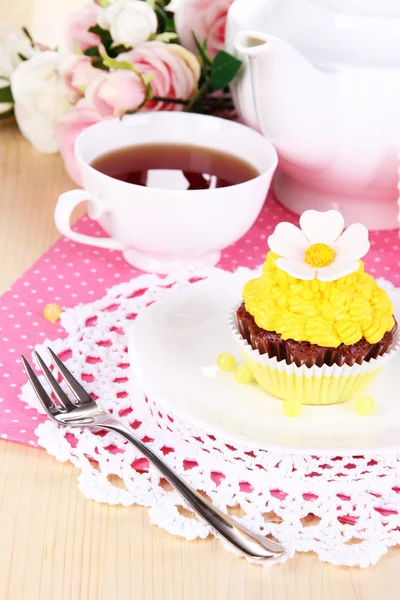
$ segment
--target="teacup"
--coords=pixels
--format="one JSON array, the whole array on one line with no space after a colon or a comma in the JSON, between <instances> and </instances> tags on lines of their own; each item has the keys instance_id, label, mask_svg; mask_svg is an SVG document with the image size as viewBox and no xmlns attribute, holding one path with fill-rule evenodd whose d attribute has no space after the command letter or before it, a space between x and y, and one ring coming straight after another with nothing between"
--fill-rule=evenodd
<instances>
[{"instance_id":1,"label":"teacup","mask_svg":"<svg viewBox=\"0 0 400 600\"><path fill-rule=\"evenodd\" d=\"M107 120L91 126L79 135L74 146L83 184L84 190L69 191L60 196L55 211L55 223L61 233L75 241L100 247L121 250L126 260L141 270L166 274L181 265L215 265L220 259L221 250L237 241L250 229L259 214L267 194L277 163L277 155L272 145L259 133L243 125L228 120L204 115L175 112L155 112L126 116L122 119ZM133 145L168 143L175 144L191 144L229 153L244 159L256 168L260 175L243 183L221 188L202 190L176 190L145 187L121 181L94 169L91 164L96 158L109 152ZM72 231L69 217L76 206L87 199L89 217L97 220L111 237L100 238Z\"/></svg>"}]
</instances>

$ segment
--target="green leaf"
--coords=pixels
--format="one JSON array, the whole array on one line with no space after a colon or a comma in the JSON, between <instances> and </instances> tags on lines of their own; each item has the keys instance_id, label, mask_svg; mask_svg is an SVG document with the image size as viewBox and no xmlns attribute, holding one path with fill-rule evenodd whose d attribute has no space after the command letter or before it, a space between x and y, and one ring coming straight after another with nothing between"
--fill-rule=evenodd
<instances>
[{"instance_id":1,"label":"green leaf","mask_svg":"<svg viewBox=\"0 0 400 600\"><path fill-rule=\"evenodd\" d=\"M100 69L104 71L109 71L108 67L103 64L103 59L101 58L95 58L92 62L92 66L95 68Z\"/></svg>"},{"instance_id":2,"label":"green leaf","mask_svg":"<svg viewBox=\"0 0 400 600\"><path fill-rule=\"evenodd\" d=\"M168 43L174 40L177 40L179 36L178 35L177 33L164 31L163 33L157 34L153 37L154 40L166 43Z\"/></svg>"},{"instance_id":3,"label":"green leaf","mask_svg":"<svg viewBox=\"0 0 400 600\"><path fill-rule=\"evenodd\" d=\"M132 48L119 44L117 45L111 45L108 49L108 53L110 57L115 58L121 53L129 51Z\"/></svg>"},{"instance_id":4,"label":"green leaf","mask_svg":"<svg viewBox=\"0 0 400 600\"><path fill-rule=\"evenodd\" d=\"M176 32L176 28L175 24L174 15L170 13L171 16L167 15L166 27L166 31L172 32Z\"/></svg>"},{"instance_id":5,"label":"green leaf","mask_svg":"<svg viewBox=\"0 0 400 600\"><path fill-rule=\"evenodd\" d=\"M133 73L139 74L137 69L135 67L131 62L122 60L118 60L109 56L105 57L103 57L103 63L106 67L110 69L112 68L118 70L129 70L135 72Z\"/></svg>"},{"instance_id":6,"label":"green leaf","mask_svg":"<svg viewBox=\"0 0 400 600\"><path fill-rule=\"evenodd\" d=\"M210 84L210 80L205 80L196 93L185 107L184 112L198 112L199 107L203 98L205 97L208 92Z\"/></svg>"},{"instance_id":7,"label":"green leaf","mask_svg":"<svg viewBox=\"0 0 400 600\"><path fill-rule=\"evenodd\" d=\"M100 57L100 53L98 48L97 46L93 46L88 48L84 51L84 55L91 57Z\"/></svg>"},{"instance_id":8,"label":"green leaf","mask_svg":"<svg viewBox=\"0 0 400 600\"><path fill-rule=\"evenodd\" d=\"M34 46L34 42L32 37L30 33L26 27L22 27L22 30L25 35L29 40L30 41L32 46Z\"/></svg>"},{"instance_id":9,"label":"green leaf","mask_svg":"<svg viewBox=\"0 0 400 600\"><path fill-rule=\"evenodd\" d=\"M76 42L73 46L73 53L79 55L83 55L83 53L78 44Z\"/></svg>"},{"instance_id":10,"label":"green leaf","mask_svg":"<svg viewBox=\"0 0 400 600\"><path fill-rule=\"evenodd\" d=\"M112 37L109 31L105 29L103 29L98 25L96 25L89 28L88 31L97 35L100 37L100 41L103 46L107 49L112 45L113 41Z\"/></svg>"},{"instance_id":11,"label":"green leaf","mask_svg":"<svg viewBox=\"0 0 400 600\"><path fill-rule=\"evenodd\" d=\"M224 51L219 51L212 64L211 77L211 86L214 91L223 89L228 86L238 73L242 64L242 62L230 54Z\"/></svg>"},{"instance_id":12,"label":"green leaf","mask_svg":"<svg viewBox=\"0 0 400 600\"><path fill-rule=\"evenodd\" d=\"M111 35L109 31L101 28L97 25L92 27L87 31L99 35L100 39L100 44L105 48L107 55L113 58L117 57L120 53L129 51L132 48L123 46L122 44L116 44L113 40ZM85 51L86 56L95 56L93 57L101 56L98 46L92 46Z\"/></svg>"},{"instance_id":13,"label":"green leaf","mask_svg":"<svg viewBox=\"0 0 400 600\"><path fill-rule=\"evenodd\" d=\"M211 66L212 64L212 60L208 53L206 49L207 45L207 40L204 40L204 42L202 45L200 42L193 31L192 32L193 38L198 51L201 58L204 64L204 65Z\"/></svg>"},{"instance_id":14,"label":"green leaf","mask_svg":"<svg viewBox=\"0 0 400 600\"><path fill-rule=\"evenodd\" d=\"M13 107L8 110L4 112L0 112L0 120L5 120L13 116L14 112L14 108Z\"/></svg>"},{"instance_id":15,"label":"green leaf","mask_svg":"<svg viewBox=\"0 0 400 600\"><path fill-rule=\"evenodd\" d=\"M0 88L0 103L13 103L14 101L11 90L11 86L8 86Z\"/></svg>"},{"instance_id":16,"label":"green leaf","mask_svg":"<svg viewBox=\"0 0 400 600\"><path fill-rule=\"evenodd\" d=\"M142 79L146 86L146 88L152 79L153 81L154 75L145 73L145 74L142 75Z\"/></svg>"},{"instance_id":17,"label":"green leaf","mask_svg":"<svg viewBox=\"0 0 400 600\"><path fill-rule=\"evenodd\" d=\"M107 33L109 34L109 31L102 28L98 25L97 24L92 26L87 30L90 32L98 35L101 37L102 34Z\"/></svg>"},{"instance_id":18,"label":"green leaf","mask_svg":"<svg viewBox=\"0 0 400 600\"><path fill-rule=\"evenodd\" d=\"M163 33L166 29L167 22L167 18L165 13L163 9L157 5L156 4L153 8L156 14L158 22L158 26L157 31L159 33Z\"/></svg>"},{"instance_id":19,"label":"green leaf","mask_svg":"<svg viewBox=\"0 0 400 600\"><path fill-rule=\"evenodd\" d=\"M107 7L111 6L112 2L111 0L99 0L99 3L102 8L109 8Z\"/></svg>"}]
</instances>

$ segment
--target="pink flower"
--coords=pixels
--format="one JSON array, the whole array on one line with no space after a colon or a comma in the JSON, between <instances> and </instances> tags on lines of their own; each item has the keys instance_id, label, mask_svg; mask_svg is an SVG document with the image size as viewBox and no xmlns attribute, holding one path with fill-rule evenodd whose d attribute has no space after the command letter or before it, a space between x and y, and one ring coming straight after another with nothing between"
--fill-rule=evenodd
<instances>
[{"instance_id":1,"label":"pink flower","mask_svg":"<svg viewBox=\"0 0 400 600\"><path fill-rule=\"evenodd\" d=\"M146 94L146 89L142 81L138 75L131 71L127 70L119 70L111 73L102 73L90 83L86 91L86 98L89 104L103 117L122 116L125 112L139 108L144 102Z\"/></svg>"},{"instance_id":2,"label":"pink flower","mask_svg":"<svg viewBox=\"0 0 400 600\"><path fill-rule=\"evenodd\" d=\"M82 99L77 104L72 111L59 119L56 129L56 135L60 151L63 158L66 170L72 179L79 185L81 185L81 177L75 155L74 148L75 141L79 134L86 128L102 119L100 114L92 107L88 103L86 99Z\"/></svg>"},{"instance_id":3,"label":"pink flower","mask_svg":"<svg viewBox=\"0 0 400 600\"><path fill-rule=\"evenodd\" d=\"M201 43L207 38L207 48L211 57L214 57L220 50L224 48L227 13L230 6L234 0L186 0L178 3L175 13L175 20L176 28L182 44L190 50L196 53L196 47L193 38L192 31L196 36Z\"/></svg>"},{"instance_id":4,"label":"pink flower","mask_svg":"<svg viewBox=\"0 0 400 600\"><path fill-rule=\"evenodd\" d=\"M150 83L154 95L174 99L188 100L195 92L200 75L200 67L196 57L184 48L176 44L165 44L161 42L153 41L142 44L133 50L118 57L122 60L130 60L140 72L152 76ZM181 110L183 105L150 100L146 106L146 110Z\"/></svg>"},{"instance_id":5,"label":"pink flower","mask_svg":"<svg viewBox=\"0 0 400 600\"><path fill-rule=\"evenodd\" d=\"M68 90L71 101L73 102L83 96L86 89L90 82L100 75L102 71L92 66L91 57L73 54L66 57L61 63L59 68L59 72L63 79Z\"/></svg>"},{"instance_id":6,"label":"pink flower","mask_svg":"<svg viewBox=\"0 0 400 600\"><path fill-rule=\"evenodd\" d=\"M66 30L66 42L69 49L74 52L78 49L83 52L93 46L98 46L100 42L100 37L96 34L92 33L88 31L89 28L96 25L98 17L102 9L96 4L90 4L81 10L70 15L71 16L67 19Z\"/></svg>"}]
</instances>

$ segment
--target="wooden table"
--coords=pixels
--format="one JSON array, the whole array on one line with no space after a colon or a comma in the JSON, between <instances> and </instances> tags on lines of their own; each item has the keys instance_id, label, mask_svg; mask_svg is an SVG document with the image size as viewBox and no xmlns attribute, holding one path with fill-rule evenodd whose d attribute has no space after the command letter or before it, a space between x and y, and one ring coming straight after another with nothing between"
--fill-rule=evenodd
<instances>
[{"instance_id":1,"label":"wooden table","mask_svg":"<svg viewBox=\"0 0 400 600\"><path fill-rule=\"evenodd\" d=\"M42 451L2 441L0 445L0 600L225 600L375 600L379 597L396 600L400 597L400 549L392 549L377 565L366 570L331 567L310 554L300 554L284 565L267 569L251 565L224 551L215 539L190 542L174 537L149 524L146 510L140 507L113 507L86 500L77 488L77 470L70 464L59 463ZM59 156L38 154L21 136L13 123L0 124L0 253L1 259L0 292L4 290L52 244L58 235L53 224L53 212L57 195L72 187ZM0 1L0 23L28 22L40 2L32 0Z\"/></svg>"}]
</instances>

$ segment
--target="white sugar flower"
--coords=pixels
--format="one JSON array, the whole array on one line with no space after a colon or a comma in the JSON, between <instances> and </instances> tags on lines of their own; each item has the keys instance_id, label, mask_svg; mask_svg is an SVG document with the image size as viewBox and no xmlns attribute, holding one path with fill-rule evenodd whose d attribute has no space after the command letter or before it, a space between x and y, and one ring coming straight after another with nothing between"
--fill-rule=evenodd
<instances>
[{"instance_id":1,"label":"white sugar flower","mask_svg":"<svg viewBox=\"0 0 400 600\"><path fill-rule=\"evenodd\" d=\"M270 249L280 257L276 261L277 267L294 277L303 280L311 280L316 278L321 281L332 281L355 272L359 267L359 261L368 251L370 246L367 228L360 224L353 224L343 232L344 226L344 219L338 211L333 210L322 212L308 209L300 218L300 229L287 221L278 224L273 234L269 237L268 242Z\"/></svg>"},{"instance_id":2,"label":"white sugar flower","mask_svg":"<svg viewBox=\"0 0 400 600\"><path fill-rule=\"evenodd\" d=\"M121 44L127 47L133 48L147 41L157 31L158 23L156 14L149 4L140 0L117 0L108 7L104 9L99 16L98 20L98 24L105 29L109 29L112 37L115 44Z\"/></svg>"}]
</instances>

